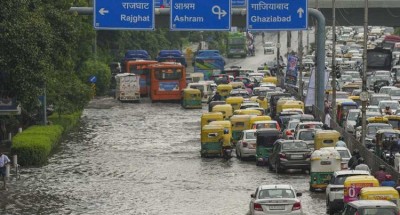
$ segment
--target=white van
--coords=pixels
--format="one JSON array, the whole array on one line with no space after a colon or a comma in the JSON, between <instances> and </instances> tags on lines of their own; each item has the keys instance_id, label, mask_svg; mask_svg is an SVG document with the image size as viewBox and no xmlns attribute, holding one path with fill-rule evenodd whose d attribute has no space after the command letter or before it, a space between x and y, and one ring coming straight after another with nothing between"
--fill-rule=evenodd
<instances>
[{"instance_id":1,"label":"white van","mask_svg":"<svg viewBox=\"0 0 400 215\"><path fill-rule=\"evenodd\" d=\"M211 82L201 81L197 83L189 83L187 88L198 89L201 91L202 95L202 102L206 103L213 94L213 92L211 88Z\"/></svg>"}]
</instances>

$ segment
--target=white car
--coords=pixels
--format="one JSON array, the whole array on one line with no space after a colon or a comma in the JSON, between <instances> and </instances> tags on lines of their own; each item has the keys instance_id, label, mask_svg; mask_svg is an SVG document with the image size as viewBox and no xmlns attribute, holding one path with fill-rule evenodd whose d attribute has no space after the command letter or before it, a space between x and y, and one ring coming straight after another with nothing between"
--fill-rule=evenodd
<instances>
[{"instance_id":1,"label":"white car","mask_svg":"<svg viewBox=\"0 0 400 215\"><path fill-rule=\"evenodd\" d=\"M349 149L345 147L324 147L320 149L322 150L326 150L325 149L329 150L334 149L339 152L341 159L341 165L342 169L348 169L348 163L351 158L351 153Z\"/></svg>"},{"instance_id":2,"label":"white car","mask_svg":"<svg viewBox=\"0 0 400 215\"><path fill-rule=\"evenodd\" d=\"M263 46L264 50L264 54L268 54L269 53L274 54L274 48L275 50L274 45L272 42L265 42Z\"/></svg>"},{"instance_id":3,"label":"white car","mask_svg":"<svg viewBox=\"0 0 400 215\"><path fill-rule=\"evenodd\" d=\"M326 189L326 200L327 210L328 214L334 214L334 213L342 210L344 206L343 198L344 194L344 181L345 181L347 177L351 176L364 175L369 175L371 174L367 171L361 170L342 170L334 172L334 173Z\"/></svg>"},{"instance_id":4,"label":"white car","mask_svg":"<svg viewBox=\"0 0 400 215\"><path fill-rule=\"evenodd\" d=\"M254 194L251 194L250 209L250 214L253 215L278 214L297 214L302 215L303 213L301 202L299 198L302 194L301 193L297 193L291 185L260 185L256 190Z\"/></svg>"},{"instance_id":5,"label":"white car","mask_svg":"<svg viewBox=\"0 0 400 215\"><path fill-rule=\"evenodd\" d=\"M241 139L237 142L236 147L236 156L237 158L242 160L244 158L255 157L256 153L256 139L255 132L256 134L256 129L252 129L248 130L245 130L242 132Z\"/></svg>"}]
</instances>

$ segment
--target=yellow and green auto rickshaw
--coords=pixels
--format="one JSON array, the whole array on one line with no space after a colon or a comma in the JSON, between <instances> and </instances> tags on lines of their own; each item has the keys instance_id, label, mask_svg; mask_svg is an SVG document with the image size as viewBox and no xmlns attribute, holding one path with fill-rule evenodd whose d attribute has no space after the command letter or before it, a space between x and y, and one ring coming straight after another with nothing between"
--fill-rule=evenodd
<instances>
[{"instance_id":1,"label":"yellow and green auto rickshaw","mask_svg":"<svg viewBox=\"0 0 400 215\"><path fill-rule=\"evenodd\" d=\"M264 77L262 80L262 83L271 83L277 85L278 81L277 77L273 76L266 76L268 77Z\"/></svg>"},{"instance_id":2,"label":"yellow and green auto rickshaw","mask_svg":"<svg viewBox=\"0 0 400 215\"><path fill-rule=\"evenodd\" d=\"M317 150L318 150L324 147L334 147L336 146L336 142L339 140L340 134L340 133L335 130L316 130L314 136L314 145L315 145L314 149Z\"/></svg>"},{"instance_id":3,"label":"yellow and green auto rickshaw","mask_svg":"<svg viewBox=\"0 0 400 215\"><path fill-rule=\"evenodd\" d=\"M352 101L342 100L338 99L336 104L337 106L337 110L336 108L337 113L336 115L337 119L336 120L339 124L341 127L343 124L343 122L345 122L347 118L347 113L348 115L349 110L354 109L358 109L358 105L356 102Z\"/></svg>"},{"instance_id":4,"label":"yellow and green auto rickshaw","mask_svg":"<svg viewBox=\"0 0 400 215\"><path fill-rule=\"evenodd\" d=\"M360 101L360 96L349 96L348 98L352 100L357 103L358 107L361 107L362 103L361 99Z\"/></svg>"},{"instance_id":5,"label":"yellow and green auto rickshaw","mask_svg":"<svg viewBox=\"0 0 400 215\"><path fill-rule=\"evenodd\" d=\"M366 124L375 123L384 123L388 124L389 123L389 119L382 116L378 116L374 117L371 117L367 118L366 122L368 123Z\"/></svg>"},{"instance_id":6,"label":"yellow and green auto rickshaw","mask_svg":"<svg viewBox=\"0 0 400 215\"><path fill-rule=\"evenodd\" d=\"M243 97L237 96L232 96L234 97L229 97L225 99L226 104L228 104L232 105L233 110L236 111L234 110L239 110L242 103L243 103L244 99Z\"/></svg>"},{"instance_id":7,"label":"yellow and green auto rickshaw","mask_svg":"<svg viewBox=\"0 0 400 215\"><path fill-rule=\"evenodd\" d=\"M216 121L210 122L209 126L210 125L219 125L224 127L225 131L223 135L223 143L222 145L224 149L227 148L233 148L232 145L232 125L230 121L228 120L224 120L220 121Z\"/></svg>"},{"instance_id":8,"label":"yellow and green auto rickshaw","mask_svg":"<svg viewBox=\"0 0 400 215\"><path fill-rule=\"evenodd\" d=\"M315 150L311 155L310 179L310 183L309 190L313 192L317 189L325 190L334 172L341 170L341 158L339 153L335 148L326 149L322 148L321 150Z\"/></svg>"},{"instance_id":9,"label":"yellow and green auto rickshaw","mask_svg":"<svg viewBox=\"0 0 400 215\"><path fill-rule=\"evenodd\" d=\"M224 127L220 125L206 125L202 127L201 136L201 149L200 153L202 158L203 157L222 156L222 147L224 131Z\"/></svg>"},{"instance_id":10,"label":"yellow and green auto rickshaw","mask_svg":"<svg viewBox=\"0 0 400 215\"><path fill-rule=\"evenodd\" d=\"M267 110L269 107L267 98L263 96L252 96L250 99L251 101L259 103L259 106L265 110Z\"/></svg>"},{"instance_id":11,"label":"yellow and green auto rickshaw","mask_svg":"<svg viewBox=\"0 0 400 215\"><path fill-rule=\"evenodd\" d=\"M398 115L387 115L383 116L383 117L388 119L388 123L392 125L393 129L400 130L400 116Z\"/></svg>"},{"instance_id":12,"label":"yellow and green auto rickshaw","mask_svg":"<svg viewBox=\"0 0 400 215\"><path fill-rule=\"evenodd\" d=\"M361 189L359 197L359 200L385 200L390 201L394 203L399 207L399 194L397 190L395 188L391 187L384 186L381 186L377 187L365 187Z\"/></svg>"},{"instance_id":13,"label":"yellow and green auto rickshaw","mask_svg":"<svg viewBox=\"0 0 400 215\"><path fill-rule=\"evenodd\" d=\"M249 124L247 129L253 129L253 124L258 121L261 121L272 120L270 116L266 116L264 115L262 116L251 116L250 121L249 119Z\"/></svg>"},{"instance_id":14,"label":"yellow and green auto rickshaw","mask_svg":"<svg viewBox=\"0 0 400 215\"><path fill-rule=\"evenodd\" d=\"M224 120L224 115L220 112L209 112L207 113L203 113L201 116L201 128L202 128L206 125L213 121L217 121Z\"/></svg>"},{"instance_id":15,"label":"yellow and green auto rickshaw","mask_svg":"<svg viewBox=\"0 0 400 215\"><path fill-rule=\"evenodd\" d=\"M277 102L275 113L278 115L281 111L282 113L282 106L288 101L295 101L295 99L290 97L284 97L280 98Z\"/></svg>"},{"instance_id":16,"label":"yellow and green auto rickshaw","mask_svg":"<svg viewBox=\"0 0 400 215\"><path fill-rule=\"evenodd\" d=\"M232 85L228 84L219 84L217 87L217 91L221 96L224 101L229 95L232 90L233 89Z\"/></svg>"},{"instance_id":17,"label":"yellow and green auto rickshaw","mask_svg":"<svg viewBox=\"0 0 400 215\"><path fill-rule=\"evenodd\" d=\"M249 124L249 121L252 115L233 115L230 119L230 121L232 125L232 132L233 144L236 145L237 141L239 141L240 140L242 131L247 129Z\"/></svg>"},{"instance_id":18,"label":"yellow and green auto rickshaw","mask_svg":"<svg viewBox=\"0 0 400 215\"><path fill-rule=\"evenodd\" d=\"M281 138L282 136L280 131L276 129L270 128L260 128L262 129L257 129L256 134L256 164L257 166L261 165L265 165L268 163L270 154L272 153L272 150L274 146L275 141Z\"/></svg>"},{"instance_id":19,"label":"yellow and green auto rickshaw","mask_svg":"<svg viewBox=\"0 0 400 215\"><path fill-rule=\"evenodd\" d=\"M241 109L239 110L235 110L233 114L234 115L251 115L262 116L263 114L260 110L252 109Z\"/></svg>"},{"instance_id":20,"label":"yellow and green auto rickshaw","mask_svg":"<svg viewBox=\"0 0 400 215\"><path fill-rule=\"evenodd\" d=\"M365 187L377 187L380 185L378 180L373 176L362 175L362 176L348 176L344 182L344 195L343 199L345 204L346 204L353 201L358 200L359 195L361 190Z\"/></svg>"},{"instance_id":21,"label":"yellow and green auto rickshaw","mask_svg":"<svg viewBox=\"0 0 400 215\"><path fill-rule=\"evenodd\" d=\"M282 108L281 111L283 111L287 109L301 109L303 112L304 114L304 103L302 101L294 100L290 100L285 102L284 102L281 107Z\"/></svg>"},{"instance_id":22,"label":"yellow and green auto rickshaw","mask_svg":"<svg viewBox=\"0 0 400 215\"><path fill-rule=\"evenodd\" d=\"M212 112L220 112L224 115L224 119L226 120L230 120L229 119L233 114L233 109L231 105L229 104L223 104L219 105L215 105L212 109Z\"/></svg>"},{"instance_id":23,"label":"yellow and green auto rickshaw","mask_svg":"<svg viewBox=\"0 0 400 215\"><path fill-rule=\"evenodd\" d=\"M201 91L197 89L195 89L187 88L183 90L182 94L182 107L186 109L197 109L195 108L201 109L202 107L201 100L202 102Z\"/></svg>"}]
</instances>

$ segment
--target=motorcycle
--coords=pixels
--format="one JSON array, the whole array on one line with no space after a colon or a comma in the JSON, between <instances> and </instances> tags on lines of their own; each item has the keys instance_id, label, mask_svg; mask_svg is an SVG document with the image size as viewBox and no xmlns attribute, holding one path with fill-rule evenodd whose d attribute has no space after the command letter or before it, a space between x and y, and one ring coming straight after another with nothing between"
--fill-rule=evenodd
<instances>
[{"instance_id":1,"label":"motorcycle","mask_svg":"<svg viewBox=\"0 0 400 215\"><path fill-rule=\"evenodd\" d=\"M232 151L233 151L232 147L226 147L224 148L223 149L223 158L227 160L231 158L232 158Z\"/></svg>"}]
</instances>

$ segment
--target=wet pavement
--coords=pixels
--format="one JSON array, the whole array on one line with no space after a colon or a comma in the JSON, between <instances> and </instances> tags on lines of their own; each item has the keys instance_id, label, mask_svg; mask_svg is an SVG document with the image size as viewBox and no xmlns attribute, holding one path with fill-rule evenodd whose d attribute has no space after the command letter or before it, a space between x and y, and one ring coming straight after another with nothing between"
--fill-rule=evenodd
<instances>
[{"instance_id":1,"label":"wet pavement","mask_svg":"<svg viewBox=\"0 0 400 215\"><path fill-rule=\"evenodd\" d=\"M152 103L145 99L140 103L121 103L109 97L94 99L84 111L80 127L66 138L50 159L48 165L37 168L22 168L20 181L11 180L8 191L0 191L0 214L132 214L136 215L147 214L151 215L164 214L168 215L191 214L197 215L210 214L227 215L248 213L249 209L250 194L261 184L291 184L299 192L304 193L301 198L303 210L310 215L325 213L325 193L312 193L308 191L309 175L301 172L292 172L278 175L268 171L268 168L256 166L254 161L240 161L236 158L226 161L220 158L205 159L200 157L200 114L207 111L206 106L201 110L186 110L181 108L179 104L161 103ZM264 60L265 56L259 56L260 60Z\"/></svg>"}]
</instances>

